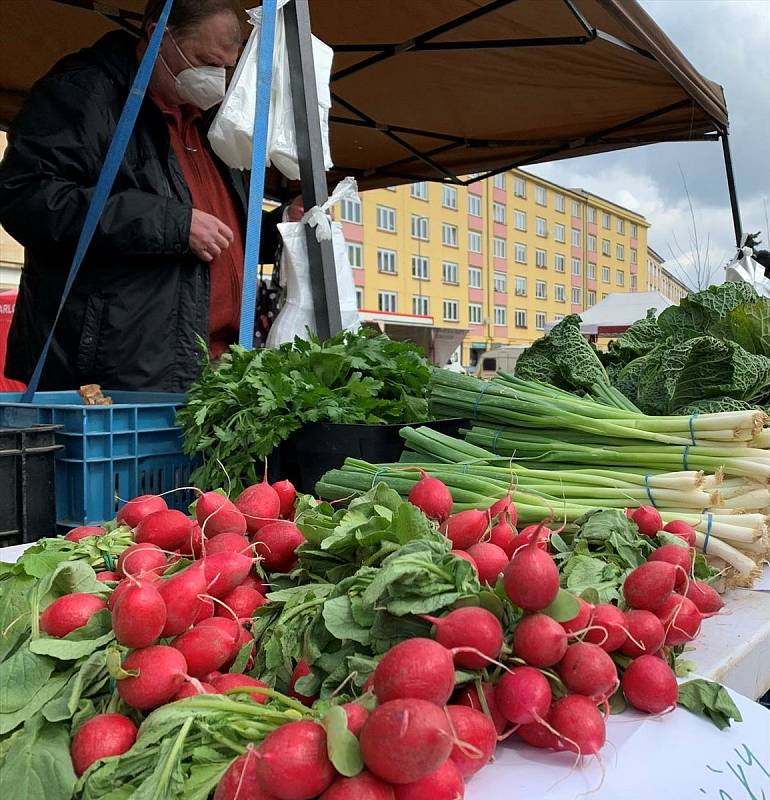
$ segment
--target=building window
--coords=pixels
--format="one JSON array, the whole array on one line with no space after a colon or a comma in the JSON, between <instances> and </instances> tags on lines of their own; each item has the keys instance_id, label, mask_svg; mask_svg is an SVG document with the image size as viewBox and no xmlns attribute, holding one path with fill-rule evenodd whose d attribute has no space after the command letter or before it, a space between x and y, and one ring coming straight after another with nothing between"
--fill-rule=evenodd
<instances>
[{"instance_id":1,"label":"building window","mask_svg":"<svg viewBox=\"0 0 770 800\"><path fill-rule=\"evenodd\" d=\"M452 186L442 186L442 205L446 208L457 210L457 189Z\"/></svg>"},{"instance_id":2,"label":"building window","mask_svg":"<svg viewBox=\"0 0 770 800\"><path fill-rule=\"evenodd\" d=\"M616 270L616 285L621 287L625 285L625 275L624 271L620 270Z\"/></svg>"},{"instance_id":3,"label":"building window","mask_svg":"<svg viewBox=\"0 0 770 800\"><path fill-rule=\"evenodd\" d=\"M563 320L564 319L564 315L562 314L555 314L554 317L554 322L559 322Z\"/></svg>"},{"instance_id":4,"label":"building window","mask_svg":"<svg viewBox=\"0 0 770 800\"><path fill-rule=\"evenodd\" d=\"M515 292L516 296L520 296L524 297L527 296L527 278L523 276L516 276L515 281Z\"/></svg>"},{"instance_id":5,"label":"building window","mask_svg":"<svg viewBox=\"0 0 770 800\"><path fill-rule=\"evenodd\" d=\"M504 225L506 222L506 207L503 203L493 202L493 217L495 222Z\"/></svg>"},{"instance_id":6,"label":"building window","mask_svg":"<svg viewBox=\"0 0 770 800\"><path fill-rule=\"evenodd\" d=\"M471 252L478 253L482 253L482 238L480 233L473 231L468 231L468 250Z\"/></svg>"},{"instance_id":7,"label":"building window","mask_svg":"<svg viewBox=\"0 0 770 800\"><path fill-rule=\"evenodd\" d=\"M428 241L429 235L429 221L427 217L416 215L411 215L411 235L413 239Z\"/></svg>"},{"instance_id":8,"label":"building window","mask_svg":"<svg viewBox=\"0 0 770 800\"><path fill-rule=\"evenodd\" d=\"M580 205L578 201L573 200L571 205L572 211L572 216L575 217L579 217L580 215Z\"/></svg>"},{"instance_id":9,"label":"building window","mask_svg":"<svg viewBox=\"0 0 770 800\"><path fill-rule=\"evenodd\" d=\"M442 264L442 278L444 283L451 284L458 284L459 280L458 277L459 267L457 263L444 261Z\"/></svg>"},{"instance_id":10,"label":"building window","mask_svg":"<svg viewBox=\"0 0 770 800\"><path fill-rule=\"evenodd\" d=\"M631 225L631 238L636 239L638 238L638 228L637 224L633 223Z\"/></svg>"},{"instance_id":11,"label":"building window","mask_svg":"<svg viewBox=\"0 0 770 800\"><path fill-rule=\"evenodd\" d=\"M442 241L443 245L453 247L458 247L458 231L457 226L445 223L442 223Z\"/></svg>"},{"instance_id":12,"label":"building window","mask_svg":"<svg viewBox=\"0 0 770 800\"><path fill-rule=\"evenodd\" d=\"M625 234L625 222L622 218L617 218L616 223L616 230L618 234Z\"/></svg>"},{"instance_id":13,"label":"building window","mask_svg":"<svg viewBox=\"0 0 770 800\"><path fill-rule=\"evenodd\" d=\"M574 287L573 286L571 294L571 301L573 305L580 305L581 301L581 289Z\"/></svg>"},{"instance_id":14,"label":"building window","mask_svg":"<svg viewBox=\"0 0 770 800\"><path fill-rule=\"evenodd\" d=\"M536 280L536 290L535 295L537 299L547 299L547 283L542 280Z\"/></svg>"},{"instance_id":15,"label":"building window","mask_svg":"<svg viewBox=\"0 0 770 800\"><path fill-rule=\"evenodd\" d=\"M495 271L493 276L494 292L507 292L507 287L506 289L507 283L506 274L502 272Z\"/></svg>"},{"instance_id":16,"label":"building window","mask_svg":"<svg viewBox=\"0 0 770 800\"><path fill-rule=\"evenodd\" d=\"M543 312L536 312L535 317L536 324L536 328L539 332L545 330L546 320L546 314Z\"/></svg>"},{"instance_id":17,"label":"building window","mask_svg":"<svg viewBox=\"0 0 770 800\"><path fill-rule=\"evenodd\" d=\"M608 239L602 239L602 255L608 257L611 255L610 242Z\"/></svg>"},{"instance_id":18,"label":"building window","mask_svg":"<svg viewBox=\"0 0 770 800\"><path fill-rule=\"evenodd\" d=\"M498 237L493 237L493 248L494 256L497 258L506 259L506 240Z\"/></svg>"},{"instance_id":19,"label":"building window","mask_svg":"<svg viewBox=\"0 0 770 800\"><path fill-rule=\"evenodd\" d=\"M596 208L588 206L587 209L587 220L589 223L596 224Z\"/></svg>"},{"instance_id":20,"label":"building window","mask_svg":"<svg viewBox=\"0 0 770 800\"><path fill-rule=\"evenodd\" d=\"M536 235L542 237L547 237L547 222L545 218L540 217L536 217Z\"/></svg>"},{"instance_id":21,"label":"building window","mask_svg":"<svg viewBox=\"0 0 770 800\"><path fill-rule=\"evenodd\" d=\"M590 308L596 304L596 291L592 290L587 290L587 307Z\"/></svg>"},{"instance_id":22,"label":"building window","mask_svg":"<svg viewBox=\"0 0 770 800\"><path fill-rule=\"evenodd\" d=\"M596 252L596 247L597 243L596 236L589 234L587 237L587 248L589 252Z\"/></svg>"},{"instance_id":23,"label":"building window","mask_svg":"<svg viewBox=\"0 0 770 800\"><path fill-rule=\"evenodd\" d=\"M345 198L341 201L340 210L341 221L344 221L357 224L361 224L362 220L361 202L359 198Z\"/></svg>"},{"instance_id":24,"label":"building window","mask_svg":"<svg viewBox=\"0 0 770 800\"><path fill-rule=\"evenodd\" d=\"M514 196L521 198L526 198L526 180L520 177L516 177L514 181Z\"/></svg>"},{"instance_id":25,"label":"building window","mask_svg":"<svg viewBox=\"0 0 770 800\"><path fill-rule=\"evenodd\" d=\"M556 223L554 227L554 235L555 241L561 243L565 243L565 225Z\"/></svg>"},{"instance_id":26,"label":"building window","mask_svg":"<svg viewBox=\"0 0 770 800\"><path fill-rule=\"evenodd\" d=\"M561 303L565 302L566 298L565 293L565 286L562 284L556 284L554 288L555 294L555 298L556 302L561 302Z\"/></svg>"},{"instance_id":27,"label":"building window","mask_svg":"<svg viewBox=\"0 0 770 800\"><path fill-rule=\"evenodd\" d=\"M554 193L554 207L557 212L565 212L565 199L564 195L559 193Z\"/></svg>"},{"instance_id":28,"label":"building window","mask_svg":"<svg viewBox=\"0 0 770 800\"><path fill-rule=\"evenodd\" d=\"M573 247L579 247L581 243L581 231L575 228L571 228L571 242Z\"/></svg>"},{"instance_id":29,"label":"building window","mask_svg":"<svg viewBox=\"0 0 770 800\"><path fill-rule=\"evenodd\" d=\"M468 284L470 288L482 288L482 272L480 268L474 267L469 267L468 272Z\"/></svg>"},{"instance_id":30,"label":"building window","mask_svg":"<svg viewBox=\"0 0 770 800\"><path fill-rule=\"evenodd\" d=\"M638 287L637 274L636 276L635 274L630 276L630 288L632 292L633 292L637 291Z\"/></svg>"},{"instance_id":31,"label":"building window","mask_svg":"<svg viewBox=\"0 0 770 800\"><path fill-rule=\"evenodd\" d=\"M472 216L481 217L481 196L472 193L468 193L467 197L468 205L468 214Z\"/></svg>"},{"instance_id":32,"label":"building window","mask_svg":"<svg viewBox=\"0 0 770 800\"><path fill-rule=\"evenodd\" d=\"M505 326L507 323L507 309L503 306L494 306L494 324L498 326Z\"/></svg>"},{"instance_id":33,"label":"building window","mask_svg":"<svg viewBox=\"0 0 770 800\"><path fill-rule=\"evenodd\" d=\"M363 268L362 259L362 245L357 243L347 243L346 246L348 260L352 268Z\"/></svg>"},{"instance_id":34,"label":"building window","mask_svg":"<svg viewBox=\"0 0 770 800\"><path fill-rule=\"evenodd\" d=\"M565 256L562 254L555 254L554 259L554 267L556 272L565 273Z\"/></svg>"},{"instance_id":35,"label":"building window","mask_svg":"<svg viewBox=\"0 0 770 800\"><path fill-rule=\"evenodd\" d=\"M429 277L429 261L427 257L417 256L412 256L412 277L423 280L427 280Z\"/></svg>"},{"instance_id":36,"label":"building window","mask_svg":"<svg viewBox=\"0 0 770 800\"><path fill-rule=\"evenodd\" d=\"M527 231L527 217L526 213L517 209L514 213L514 227L518 230L523 231Z\"/></svg>"},{"instance_id":37,"label":"building window","mask_svg":"<svg viewBox=\"0 0 770 800\"><path fill-rule=\"evenodd\" d=\"M547 251L541 249L537 249L535 262L537 268L544 269L547 267Z\"/></svg>"},{"instance_id":38,"label":"building window","mask_svg":"<svg viewBox=\"0 0 770 800\"><path fill-rule=\"evenodd\" d=\"M515 324L516 328L527 328L527 314L526 310L520 309L515 309Z\"/></svg>"},{"instance_id":39,"label":"building window","mask_svg":"<svg viewBox=\"0 0 770 800\"><path fill-rule=\"evenodd\" d=\"M579 258L571 258L571 269L572 275L579 276L581 273L581 262Z\"/></svg>"},{"instance_id":40,"label":"building window","mask_svg":"<svg viewBox=\"0 0 770 800\"><path fill-rule=\"evenodd\" d=\"M608 213L602 212L602 227L607 230L610 230L611 226L611 218Z\"/></svg>"},{"instance_id":41,"label":"building window","mask_svg":"<svg viewBox=\"0 0 770 800\"><path fill-rule=\"evenodd\" d=\"M630 248L630 263L633 264L637 264L637 250L632 248Z\"/></svg>"},{"instance_id":42,"label":"building window","mask_svg":"<svg viewBox=\"0 0 770 800\"><path fill-rule=\"evenodd\" d=\"M412 313L421 316L429 316L429 297L422 295L414 295L412 298Z\"/></svg>"},{"instance_id":43,"label":"building window","mask_svg":"<svg viewBox=\"0 0 770 800\"><path fill-rule=\"evenodd\" d=\"M477 303L471 303L468 306L469 324L482 324L482 305Z\"/></svg>"},{"instance_id":44,"label":"building window","mask_svg":"<svg viewBox=\"0 0 770 800\"><path fill-rule=\"evenodd\" d=\"M385 312L396 312L397 308L397 296L396 292L380 291L378 294L378 310Z\"/></svg>"},{"instance_id":45,"label":"building window","mask_svg":"<svg viewBox=\"0 0 770 800\"><path fill-rule=\"evenodd\" d=\"M536 202L538 205L545 206L547 205L547 192L545 188L546 187L538 186L536 188Z\"/></svg>"},{"instance_id":46,"label":"building window","mask_svg":"<svg viewBox=\"0 0 770 800\"><path fill-rule=\"evenodd\" d=\"M377 254L377 264L379 272L394 274L396 273L396 252L392 250L378 249Z\"/></svg>"},{"instance_id":47,"label":"building window","mask_svg":"<svg viewBox=\"0 0 770 800\"><path fill-rule=\"evenodd\" d=\"M459 317L458 310L458 302L454 300L443 300L443 313L445 321L458 321Z\"/></svg>"},{"instance_id":48,"label":"building window","mask_svg":"<svg viewBox=\"0 0 770 800\"><path fill-rule=\"evenodd\" d=\"M498 189L505 190L506 186L506 177L505 173L501 173L493 176L493 186Z\"/></svg>"},{"instance_id":49,"label":"building window","mask_svg":"<svg viewBox=\"0 0 770 800\"><path fill-rule=\"evenodd\" d=\"M363 289L360 287L355 287L356 299L356 306L359 310L363 308L364 298Z\"/></svg>"},{"instance_id":50,"label":"building window","mask_svg":"<svg viewBox=\"0 0 770 800\"><path fill-rule=\"evenodd\" d=\"M616 256L617 260L624 260L624 246L621 244L617 244L616 247Z\"/></svg>"},{"instance_id":51,"label":"building window","mask_svg":"<svg viewBox=\"0 0 770 800\"><path fill-rule=\"evenodd\" d=\"M396 232L396 210L393 208L378 205L376 211L376 227L380 230L388 232Z\"/></svg>"},{"instance_id":52,"label":"building window","mask_svg":"<svg viewBox=\"0 0 770 800\"><path fill-rule=\"evenodd\" d=\"M587 276L589 280L596 280L596 264L589 262L587 266Z\"/></svg>"},{"instance_id":53,"label":"building window","mask_svg":"<svg viewBox=\"0 0 770 800\"><path fill-rule=\"evenodd\" d=\"M611 277L610 267L602 267L602 283L610 283Z\"/></svg>"},{"instance_id":54,"label":"building window","mask_svg":"<svg viewBox=\"0 0 770 800\"><path fill-rule=\"evenodd\" d=\"M515 259L516 263L527 264L527 252L526 245L519 243L515 243Z\"/></svg>"},{"instance_id":55,"label":"building window","mask_svg":"<svg viewBox=\"0 0 770 800\"><path fill-rule=\"evenodd\" d=\"M428 183L424 181L412 183L410 193L412 198L423 200L428 200Z\"/></svg>"}]
</instances>

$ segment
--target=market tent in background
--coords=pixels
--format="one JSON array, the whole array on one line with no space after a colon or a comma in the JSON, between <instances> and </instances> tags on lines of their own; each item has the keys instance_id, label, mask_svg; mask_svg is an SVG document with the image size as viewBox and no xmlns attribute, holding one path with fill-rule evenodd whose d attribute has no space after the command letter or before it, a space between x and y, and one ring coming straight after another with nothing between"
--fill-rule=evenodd
<instances>
[{"instance_id":1,"label":"market tent in background","mask_svg":"<svg viewBox=\"0 0 770 800\"><path fill-rule=\"evenodd\" d=\"M644 318L650 309L654 309L659 313L674 303L658 291L633 293L611 293L598 303L580 315L581 321L580 330L584 335L605 336L614 336L623 333L635 322ZM558 323L550 322L545 325L548 333Z\"/></svg>"},{"instance_id":2,"label":"market tent in background","mask_svg":"<svg viewBox=\"0 0 770 800\"><path fill-rule=\"evenodd\" d=\"M425 179L454 180L459 176L664 141L717 139L727 132L727 111L721 87L701 76L635 0L446 0L416 3L411 0L309 0L313 33L334 48L330 137L335 168L327 175L330 185L351 174L363 189ZM0 5L0 127L9 125L33 83L63 55L87 45L118 25L137 31L145 0L119 0L114 6L86 0L4 0ZM275 171L267 179L273 194L283 191ZM241 0L244 8L258 5L257 0Z\"/></svg>"}]
</instances>

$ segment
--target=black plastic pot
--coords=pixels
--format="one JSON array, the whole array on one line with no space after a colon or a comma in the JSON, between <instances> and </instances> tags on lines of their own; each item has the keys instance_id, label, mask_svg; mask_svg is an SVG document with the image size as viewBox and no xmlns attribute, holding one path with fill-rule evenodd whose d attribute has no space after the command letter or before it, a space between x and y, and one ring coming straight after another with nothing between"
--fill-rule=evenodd
<instances>
[{"instance_id":1,"label":"black plastic pot","mask_svg":"<svg viewBox=\"0 0 770 800\"><path fill-rule=\"evenodd\" d=\"M316 483L327 471L340 468L347 457L363 459L372 463L386 463L399 461L404 448L404 441L398 432L408 424L375 425L371 424L341 424L320 422L307 424L283 443L270 465L271 480L287 478L294 484L298 492L314 494ZM457 436L460 429L468 423L464 418L453 418L420 423L409 423L413 427L428 427L450 436Z\"/></svg>"}]
</instances>

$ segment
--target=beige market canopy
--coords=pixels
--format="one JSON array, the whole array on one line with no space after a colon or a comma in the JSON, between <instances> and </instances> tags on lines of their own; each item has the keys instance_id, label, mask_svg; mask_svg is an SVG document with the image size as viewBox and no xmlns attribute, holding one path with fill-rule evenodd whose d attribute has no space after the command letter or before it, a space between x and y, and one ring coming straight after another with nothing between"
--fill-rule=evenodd
<instances>
[{"instance_id":1,"label":"beige market canopy","mask_svg":"<svg viewBox=\"0 0 770 800\"><path fill-rule=\"evenodd\" d=\"M331 143L335 168L329 182L353 174L364 189L423 179L457 181L460 176L657 142L714 139L726 133L728 117L722 88L700 75L635 0L309 0L312 31L335 49L332 85ZM136 30L145 0L0 0L0 126L9 125L32 84L61 56L86 45L117 25ZM258 4L257 0L241 0L244 8Z\"/></svg>"}]
</instances>

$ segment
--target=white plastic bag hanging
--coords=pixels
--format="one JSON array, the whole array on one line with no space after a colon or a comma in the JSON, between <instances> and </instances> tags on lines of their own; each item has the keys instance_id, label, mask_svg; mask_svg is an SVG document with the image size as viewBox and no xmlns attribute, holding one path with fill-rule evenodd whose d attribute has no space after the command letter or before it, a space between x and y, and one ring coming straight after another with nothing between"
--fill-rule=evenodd
<instances>
[{"instance_id":1,"label":"white plastic bag hanging","mask_svg":"<svg viewBox=\"0 0 770 800\"><path fill-rule=\"evenodd\" d=\"M259 7L247 11L253 29L243 53L239 60L224 100L210 128L208 138L214 151L229 167L246 170L251 168L252 142L256 94L258 48L263 10ZM273 165L289 179L296 180L300 178L290 81L288 54L286 46L283 7L289 0L278 0L273 58L273 74L267 136L267 163ZM325 169L330 169L333 165L330 154L328 127L328 120L331 103L329 84L333 54L333 50L313 35L312 43Z\"/></svg>"},{"instance_id":2,"label":"white plastic bag hanging","mask_svg":"<svg viewBox=\"0 0 770 800\"><path fill-rule=\"evenodd\" d=\"M281 268L286 284L286 297L284 305L271 326L266 343L268 347L276 347L306 333L306 329L316 332L309 260L305 227L305 223L315 227L317 241L332 240L343 329L353 331L360 327L352 268L347 257L347 249L341 224L331 221L325 212L344 197L357 197L357 187L354 179L349 177L343 180L324 204L310 209L300 222L284 222L277 226L283 241Z\"/></svg>"},{"instance_id":3,"label":"white plastic bag hanging","mask_svg":"<svg viewBox=\"0 0 770 800\"><path fill-rule=\"evenodd\" d=\"M726 267L726 280L730 282L745 282L751 284L761 297L770 297L770 282L765 276L763 267L752 258L753 252L750 247L743 247L738 257Z\"/></svg>"}]
</instances>

